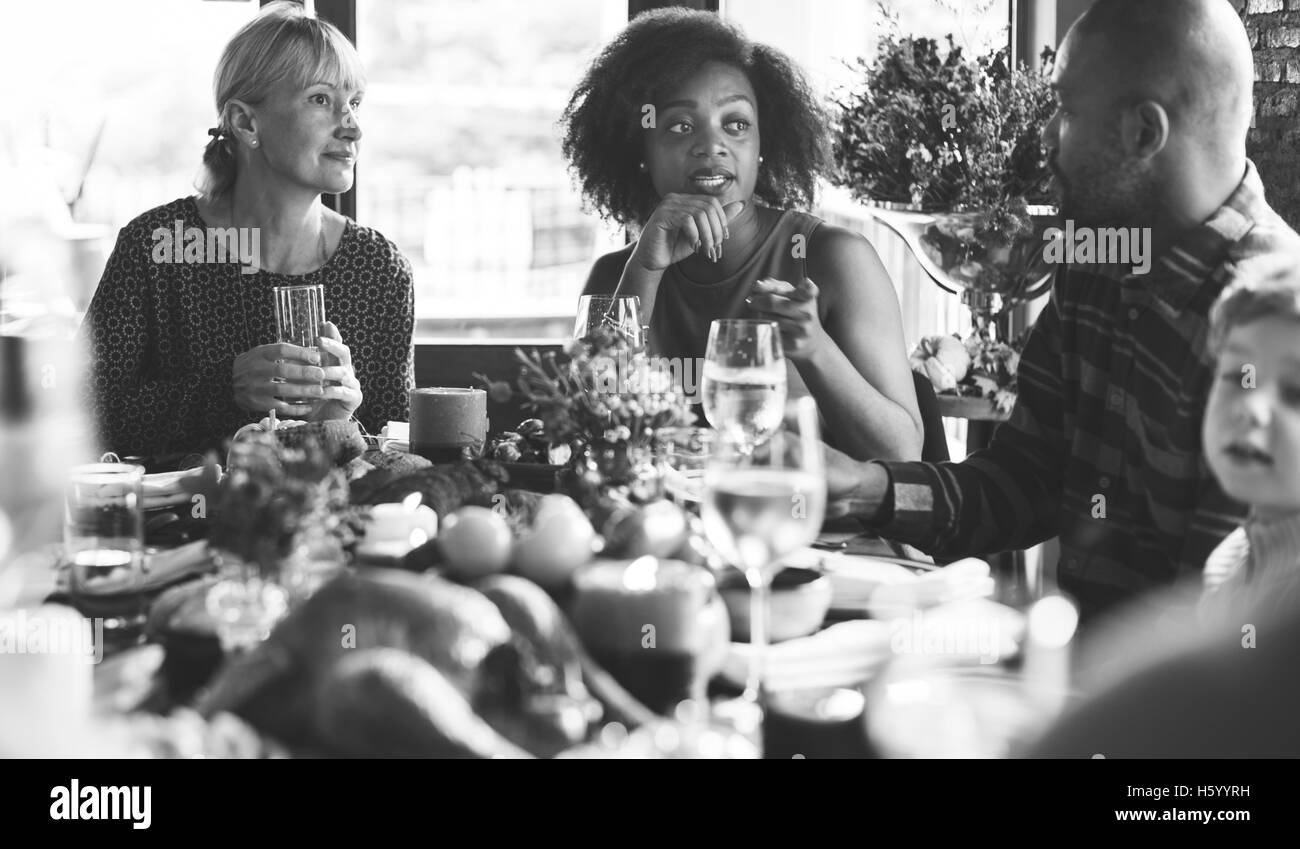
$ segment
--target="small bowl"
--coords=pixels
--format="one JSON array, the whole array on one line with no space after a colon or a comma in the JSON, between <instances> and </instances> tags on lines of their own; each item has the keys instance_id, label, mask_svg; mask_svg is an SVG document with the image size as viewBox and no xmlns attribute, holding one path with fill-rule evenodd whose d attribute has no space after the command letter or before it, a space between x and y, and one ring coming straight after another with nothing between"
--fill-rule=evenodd
<instances>
[{"instance_id":1,"label":"small bowl","mask_svg":"<svg viewBox=\"0 0 1300 849\"><path fill-rule=\"evenodd\" d=\"M832 585L828 577L812 569L793 567L780 571L774 578L768 594L768 641L773 643L809 635L820 629L829 610L832 598ZM739 571L731 571L720 581L720 590L731 619L733 641L748 641L751 599L748 585Z\"/></svg>"}]
</instances>

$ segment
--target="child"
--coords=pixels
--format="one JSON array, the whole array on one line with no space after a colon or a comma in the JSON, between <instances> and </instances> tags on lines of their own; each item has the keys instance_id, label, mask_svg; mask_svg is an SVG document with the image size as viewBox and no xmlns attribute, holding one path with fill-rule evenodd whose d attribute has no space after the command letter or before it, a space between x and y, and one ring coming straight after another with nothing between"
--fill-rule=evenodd
<instances>
[{"instance_id":1,"label":"child","mask_svg":"<svg viewBox=\"0 0 1300 849\"><path fill-rule=\"evenodd\" d=\"M1201 613L1249 609L1254 615L1300 605L1300 268L1293 261L1260 268L1242 267L1238 281L1222 293L1211 313L1209 346L1217 361L1216 380L1207 403L1203 429L1203 448L1210 468L1227 494L1251 507L1249 518L1211 553L1205 566Z\"/></svg>"}]
</instances>

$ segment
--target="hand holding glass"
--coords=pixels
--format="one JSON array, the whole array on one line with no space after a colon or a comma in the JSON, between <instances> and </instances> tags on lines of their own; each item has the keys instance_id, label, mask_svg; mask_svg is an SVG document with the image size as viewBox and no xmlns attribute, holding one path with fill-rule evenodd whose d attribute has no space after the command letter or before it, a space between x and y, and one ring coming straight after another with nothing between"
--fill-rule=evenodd
<instances>
[{"instance_id":1,"label":"hand holding glass","mask_svg":"<svg viewBox=\"0 0 1300 849\"><path fill-rule=\"evenodd\" d=\"M273 287L273 292L277 330L277 341L292 344L320 354L320 364L324 366L335 365L331 356L320 352L319 339L325 321L324 300L324 288L322 284ZM302 398L279 398L288 403L302 403Z\"/></svg>"}]
</instances>

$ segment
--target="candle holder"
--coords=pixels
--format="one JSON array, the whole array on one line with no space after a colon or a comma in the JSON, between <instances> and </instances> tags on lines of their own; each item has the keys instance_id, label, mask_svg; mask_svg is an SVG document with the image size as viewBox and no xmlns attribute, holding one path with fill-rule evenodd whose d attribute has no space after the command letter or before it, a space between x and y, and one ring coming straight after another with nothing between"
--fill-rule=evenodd
<instances>
[{"instance_id":1,"label":"candle holder","mask_svg":"<svg viewBox=\"0 0 1300 849\"><path fill-rule=\"evenodd\" d=\"M686 700L704 701L708 682L721 668L729 645L730 623L713 576L707 569L679 561L644 557L629 561L598 560L575 575L572 619L587 652L638 700L657 713L670 717L678 704Z\"/></svg>"}]
</instances>

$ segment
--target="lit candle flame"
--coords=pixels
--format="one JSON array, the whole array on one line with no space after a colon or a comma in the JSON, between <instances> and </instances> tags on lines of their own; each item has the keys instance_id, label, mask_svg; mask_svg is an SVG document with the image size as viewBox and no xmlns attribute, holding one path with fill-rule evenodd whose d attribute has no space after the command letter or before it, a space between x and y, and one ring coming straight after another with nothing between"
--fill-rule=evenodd
<instances>
[{"instance_id":1,"label":"lit candle flame","mask_svg":"<svg viewBox=\"0 0 1300 849\"><path fill-rule=\"evenodd\" d=\"M649 591L655 589L657 585L657 577L658 563L656 558L647 555L639 558L630 563L624 571L623 580L624 587L630 591Z\"/></svg>"}]
</instances>

